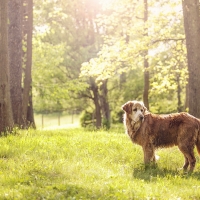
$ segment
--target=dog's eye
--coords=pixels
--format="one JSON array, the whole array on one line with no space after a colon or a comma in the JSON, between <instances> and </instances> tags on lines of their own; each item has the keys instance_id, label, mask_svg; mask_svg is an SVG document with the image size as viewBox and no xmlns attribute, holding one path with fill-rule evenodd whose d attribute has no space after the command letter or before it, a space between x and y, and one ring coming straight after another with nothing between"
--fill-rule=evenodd
<instances>
[{"instance_id":1,"label":"dog's eye","mask_svg":"<svg viewBox=\"0 0 200 200\"><path fill-rule=\"evenodd\" d=\"M145 110L141 109L141 113L142 112Z\"/></svg>"},{"instance_id":2,"label":"dog's eye","mask_svg":"<svg viewBox=\"0 0 200 200\"><path fill-rule=\"evenodd\" d=\"M136 107L135 109L132 110L136 112L137 110L137 109Z\"/></svg>"}]
</instances>

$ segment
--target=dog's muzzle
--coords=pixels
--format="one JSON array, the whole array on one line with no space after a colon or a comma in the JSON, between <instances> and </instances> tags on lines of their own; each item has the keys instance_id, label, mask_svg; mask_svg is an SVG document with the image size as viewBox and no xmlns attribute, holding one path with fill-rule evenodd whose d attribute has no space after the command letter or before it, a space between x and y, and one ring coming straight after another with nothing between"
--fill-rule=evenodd
<instances>
[{"instance_id":1,"label":"dog's muzzle","mask_svg":"<svg viewBox=\"0 0 200 200\"><path fill-rule=\"evenodd\" d=\"M142 121L144 120L144 116L140 116L139 118L141 122Z\"/></svg>"}]
</instances>

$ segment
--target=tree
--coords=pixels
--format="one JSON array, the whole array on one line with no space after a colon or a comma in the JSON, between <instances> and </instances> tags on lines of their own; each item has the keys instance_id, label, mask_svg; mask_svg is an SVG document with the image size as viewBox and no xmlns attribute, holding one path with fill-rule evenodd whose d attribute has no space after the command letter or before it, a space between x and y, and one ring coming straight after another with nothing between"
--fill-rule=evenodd
<instances>
[{"instance_id":1,"label":"tree","mask_svg":"<svg viewBox=\"0 0 200 200\"><path fill-rule=\"evenodd\" d=\"M110 107L108 97L108 89L107 84L108 80L106 79L107 80L103 80L100 87L101 93L100 98L101 106L103 122L103 126L108 129L110 128L111 120L110 111Z\"/></svg>"},{"instance_id":2,"label":"tree","mask_svg":"<svg viewBox=\"0 0 200 200\"><path fill-rule=\"evenodd\" d=\"M94 78L90 77L90 85L93 96L92 100L93 100L95 107L95 111L96 125L95 123L96 128L100 128L102 124L101 111L99 99L99 93L98 89L99 90Z\"/></svg>"},{"instance_id":3,"label":"tree","mask_svg":"<svg viewBox=\"0 0 200 200\"><path fill-rule=\"evenodd\" d=\"M182 0L183 13L184 21L184 25L186 38L187 54L188 65L189 77L188 83L189 97L189 112L193 115L199 118L200 118L200 65L200 36L199 38L200 32L200 22L199 1L197 0Z\"/></svg>"},{"instance_id":4,"label":"tree","mask_svg":"<svg viewBox=\"0 0 200 200\"><path fill-rule=\"evenodd\" d=\"M7 21L8 23L7 12L7 3L9 3L5 0L0 3L0 72L1 70L0 77L0 132L2 132L11 129L13 126L13 122L11 105L10 94L10 87L9 78L10 80L8 61L8 29L7 31L8 26Z\"/></svg>"},{"instance_id":5,"label":"tree","mask_svg":"<svg viewBox=\"0 0 200 200\"><path fill-rule=\"evenodd\" d=\"M34 40L38 43L34 48L34 90L36 106L37 110L47 109L52 110L69 108L72 103L82 109L87 109L93 113L97 112L96 116L98 127L100 123L99 117L109 118L109 110L112 112L119 111L122 103L131 99L136 99L141 100L145 85L148 86L145 93L144 101L149 98L150 107L151 111L164 112L176 111L177 107L180 108L184 98L184 89L187 76L184 80L185 68L185 63L181 60L185 55L184 51L178 51L179 45L177 41L184 41L184 38L181 14L177 11L178 3L173 1L149 1L149 8L144 9L144 5L147 5L147 1L140 2L136 0L116 0L114 4L110 4L104 0L103 10L97 0L76 0L72 2L64 1L38 1L34 1L36 21L35 19ZM144 18L144 12L148 10L148 23ZM79 89L84 82L88 84L86 88ZM163 106L160 100L167 102L170 106ZM82 80L78 77L81 70L82 72ZM172 102L176 101L178 95L178 106ZM84 98L84 104L79 101ZM146 67L149 70L144 70L144 63ZM97 79L91 81L90 78ZM157 101L157 105L153 103Z\"/></svg>"},{"instance_id":6,"label":"tree","mask_svg":"<svg viewBox=\"0 0 200 200\"><path fill-rule=\"evenodd\" d=\"M22 124L22 89L21 85L22 79L22 32L21 11L21 0L9 0L8 3L9 28L8 35L9 58L10 78L10 89L12 108L14 124L21 126Z\"/></svg>"},{"instance_id":7,"label":"tree","mask_svg":"<svg viewBox=\"0 0 200 200\"><path fill-rule=\"evenodd\" d=\"M23 90L22 109L23 126L26 128L29 126L35 127L32 104L32 77L31 73L32 69L32 41L33 21L33 1L31 0L30 1L24 0L23 5L23 32L24 41L25 45L24 58L24 71Z\"/></svg>"},{"instance_id":8,"label":"tree","mask_svg":"<svg viewBox=\"0 0 200 200\"><path fill-rule=\"evenodd\" d=\"M144 103L148 110L149 108L149 70L148 53L148 46L146 50L144 50L144 86L143 99ZM144 27L145 25L144 32L144 37L148 37L148 24L147 26L148 18L148 0L144 0Z\"/></svg>"},{"instance_id":9,"label":"tree","mask_svg":"<svg viewBox=\"0 0 200 200\"><path fill-rule=\"evenodd\" d=\"M82 73L91 76L97 77L97 80L112 79L113 76L120 75L122 73L129 73L136 68L141 71L144 70L143 87L143 99L148 106L148 100L150 97L150 110L155 111L152 107L156 108L156 112L167 112L179 110L185 96L179 93L184 90L187 77L185 60L184 43L180 45L180 43L184 42L184 32L182 24L182 15L177 10L180 5L175 1L166 2L150 1L149 6L147 4L147 0L141 3L126 0L118 2L110 8L109 12L102 16L98 19L99 24L104 27L106 37L104 37L104 44L100 50L97 58L93 58L88 62L82 64ZM174 107L166 107L161 110L158 105L158 102L161 98ZM175 105L171 103L176 101L177 95L179 99ZM170 96L166 91L168 88L170 92ZM141 95L136 97L142 99ZM128 90L131 91L133 86ZM176 78L180 75L180 79ZM156 99L156 106L154 103Z\"/></svg>"},{"instance_id":10,"label":"tree","mask_svg":"<svg viewBox=\"0 0 200 200\"><path fill-rule=\"evenodd\" d=\"M69 97L71 98L79 99L88 98L87 100L88 104L91 104L91 100L93 101L96 124L98 128L101 126L101 110L99 98L99 88L95 81L84 78L84 82L79 78L81 63L88 60L95 55L99 50L99 45L102 40L99 36L99 31L95 19L99 11L98 1L94 0L83 0L85 1L76 0L76 3L72 3L64 1L57 2L55 7L51 6L53 2L44 2L45 10L42 11L38 19L43 19L37 21L37 27L44 27L46 23L47 28L44 34L37 32L37 36L41 34L41 45L44 52L50 44L52 48L49 53L53 52L54 49L60 46L60 52L58 49L58 55L52 63L51 57L46 64L46 62L39 62L40 68L43 67L43 74L48 75L47 70L44 74L44 68L51 72L51 78L50 80L43 76L40 80L41 85L38 87L43 87L46 95L51 90L53 95L54 88L58 88L58 96L65 96L60 92L65 84L65 91L66 89L65 103L61 103L61 108L71 107ZM86 94L86 91L83 91L83 85L85 88L85 82L87 83L87 87L90 95ZM49 104L54 101L56 105L56 98L51 95L51 101L48 99ZM44 57L41 57L45 54L42 52L39 56L41 60L48 56L46 53ZM36 9L40 9L41 1L36 5ZM82 109L86 109L87 106L82 104L78 105L77 106L82 106ZM36 74L36 66L34 66L34 74ZM61 54L62 56L62 61L59 61ZM39 84L37 82L34 86ZM33 75L37 80L38 78ZM51 84L53 87L48 86ZM38 53L35 50L34 53ZM46 85L43 83L46 82Z\"/></svg>"}]
</instances>

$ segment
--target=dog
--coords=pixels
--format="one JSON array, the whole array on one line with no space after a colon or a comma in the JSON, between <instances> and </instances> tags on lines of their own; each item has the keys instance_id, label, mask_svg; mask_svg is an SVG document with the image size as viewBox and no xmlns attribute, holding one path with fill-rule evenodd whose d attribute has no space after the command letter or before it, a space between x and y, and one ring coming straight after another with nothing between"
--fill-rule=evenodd
<instances>
[{"instance_id":1,"label":"dog","mask_svg":"<svg viewBox=\"0 0 200 200\"><path fill-rule=\"evenodd\" d=\"M122 106L122 110L125 112L124 117L124 124L126 131L133 143L135 143L142 146L144 154L144 162L146 166L152 162L155 163L156 159L155 154L155 150L159 148L178 146L179 149L183 154L185 158L185 162L183 166L183 170L187 170L189 165L189 171L192 172L195 167L196 159L194 155L194 150L195 144L200 155L200 120L189 114L184 112L165 115L159 115L148 112L143 102L137 101L129 101Z\"/></svg>"}]
</instances>

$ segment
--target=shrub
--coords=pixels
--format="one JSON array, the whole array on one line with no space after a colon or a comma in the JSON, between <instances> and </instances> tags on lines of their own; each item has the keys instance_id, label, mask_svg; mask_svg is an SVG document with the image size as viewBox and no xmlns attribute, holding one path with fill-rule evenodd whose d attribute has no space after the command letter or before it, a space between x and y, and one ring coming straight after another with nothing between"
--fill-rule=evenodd
<instances>
[{"instance_id":1,"label":"shrub","mask_svg":"<svg viewBox=\"0 0 200 200\"><path fill-rule=\"evenodd\" d=\"M112 113L112 122L113 124L122 123L123 121L123 117L124 111L122 110L114 110Z\"/></svg>"},{"instance_id":2,"label":"shrub","mask_svg":"<svg viewBox=\"0 0 200 200\"><path fill-rule=\"evenodd\" d=\"M93 113L86 110L82 111L80 119L80 123L82 127L85 127L90 126L94 124Z\"/></svg>"}]
</instances>

